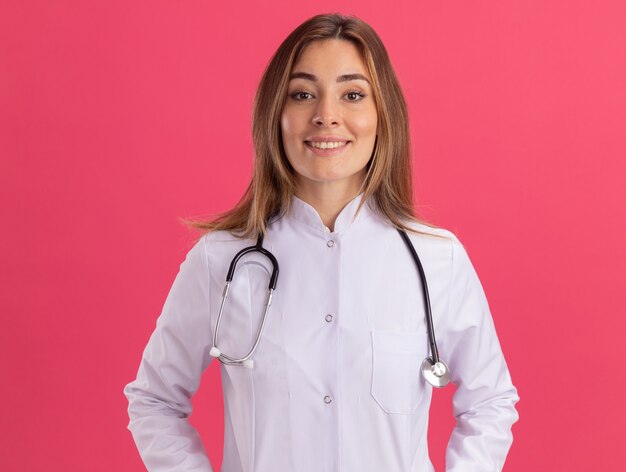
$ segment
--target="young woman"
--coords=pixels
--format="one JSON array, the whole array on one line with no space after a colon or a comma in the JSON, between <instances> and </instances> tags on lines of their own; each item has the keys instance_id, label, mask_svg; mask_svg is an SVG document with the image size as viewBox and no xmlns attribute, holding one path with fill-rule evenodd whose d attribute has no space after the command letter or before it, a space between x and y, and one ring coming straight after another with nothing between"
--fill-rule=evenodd
<instances>
[{"instance_id":1,"label":"young woman","mask_svg":"<svg viewBox=\"0 0 626 472\"><path fill-rule=\"evenodd\" d=\"M370 26L357 18L321 14L300 25L279 47L262 78L255 101L253 131L255 150L254 179L236 208L211 222L195 224L206 231L183 262L143 356L137 378L125 388L131 421L129 427L149 471L212 471L198 434L190 425L191 399L208 364L216 358L220 360L225 406L223 472L433 471L427 449L427 425L432 386L444 386L449 378L457 387L453 404L457 423L447 448L447 471L500 471L512 440L511 426L518 418L514 405L519 400L502 354L482 287L462 245L450 232L421 223L413 214L409 136L406 103L382 42ZM231 283L224 287L234 255L248 246L256 249L238 258Z\"/></svg>"}]
</instances>

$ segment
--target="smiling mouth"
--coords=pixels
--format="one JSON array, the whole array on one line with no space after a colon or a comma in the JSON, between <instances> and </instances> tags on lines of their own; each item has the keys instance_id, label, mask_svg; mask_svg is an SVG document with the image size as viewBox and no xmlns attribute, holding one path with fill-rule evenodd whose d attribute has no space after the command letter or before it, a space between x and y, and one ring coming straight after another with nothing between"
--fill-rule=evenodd
<instances>
[{"instance_id":1,"label":"smiling mouth","mask_svg":"<svg viewBox=\"0 0 626 472\"><path fill-rule=\"evenodd\" d=\"M305 145L318 149L326 150L327 149L336 149L341 148L346 146L350 141L327 142L325 141L305 141Z\"/></svg>"}]
</instances>

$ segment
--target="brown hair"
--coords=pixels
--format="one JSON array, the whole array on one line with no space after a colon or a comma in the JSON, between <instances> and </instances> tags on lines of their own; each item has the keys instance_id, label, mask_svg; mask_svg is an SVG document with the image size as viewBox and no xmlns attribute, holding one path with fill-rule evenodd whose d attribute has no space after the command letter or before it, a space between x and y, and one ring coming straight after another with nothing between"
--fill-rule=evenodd
<instances>
[{"instance_id":1,"label":"brown hair","mask_svg":"<svg viewBox=\"0 0 626 472\"><path fill-rule=\"evenodd\" d=\"M240 237L252 237L265 232L267 222L273 217L282 215L289 211L295 188L295 172L287 159L282 145L280 121L287 94L290 73L303 49L314 40L340 39L352 42L360 52L372 81L372 88L378 114L377 139L372 156L367 166L367 174L362 189L364 194L361 205L371 197L382 214L396 227L410 230L406 223L417 220L414 215L409 131L407 106L400 86L383 43L372 27L358 18L336 14L316 15L301 24L284 40L270 61L262 77L255 96L252 127L255 158L252 180L238 204L231 210L211 221L185 220L188 225L204 231L226 230Z\"/></svg>"}]
</instances>

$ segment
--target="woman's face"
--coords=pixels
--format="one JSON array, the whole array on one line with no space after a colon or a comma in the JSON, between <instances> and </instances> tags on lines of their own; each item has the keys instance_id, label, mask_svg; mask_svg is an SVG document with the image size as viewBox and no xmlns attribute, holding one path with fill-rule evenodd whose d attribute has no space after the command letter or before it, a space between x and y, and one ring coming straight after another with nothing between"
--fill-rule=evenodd
<instances>
[{"instance_id":1,"label":"woman's face","mask_svg":"<svg viewBox=\"0 0 626 472\"><path fill-rule=\"evenodd\" d=\"M290 163L297 173L296 190L316 190L335 189L356 195L366 175L366 165L372 155L376 138L377 124L377 111L367 70L357 48L350 41L335 39L312 42L304 48L290 75L287 98L281 117L281 128L284 150Z\"/></svg>"}]
</instances>

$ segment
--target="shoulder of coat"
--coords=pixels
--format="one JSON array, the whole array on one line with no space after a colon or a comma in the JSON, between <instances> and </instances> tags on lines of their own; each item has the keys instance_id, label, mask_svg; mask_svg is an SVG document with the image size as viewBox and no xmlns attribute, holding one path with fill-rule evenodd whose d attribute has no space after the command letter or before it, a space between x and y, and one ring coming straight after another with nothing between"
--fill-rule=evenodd
<instances>
[{"instance_id":1,"label":"shoulder of coat","mask_svg":"<svg viewBox=\"0 0 626 472\"><path fill-rule=\"evenodd\" d=\"M208 232L201 237L200 240L209 252L216 250L218 251L230 249L236 249L240 247L249 246L254 244L256 240L237 237L230 232L222 230L218 231L212 231Z\"/></svg>"},{"instance_id":2,"label":"shoulder of coat","mask_svg":"<svg viewBox=\"0 0 626 472\"><path fill-rule=\"evenodd\" d=\"M446 241L460 243L460 242L456 235L451 231L444 228L431 226L421 222L414 221L406 223L410 230L408 233L411 237L420 237L434 239L440 239Z\"/></svg>"}]
</instances>

